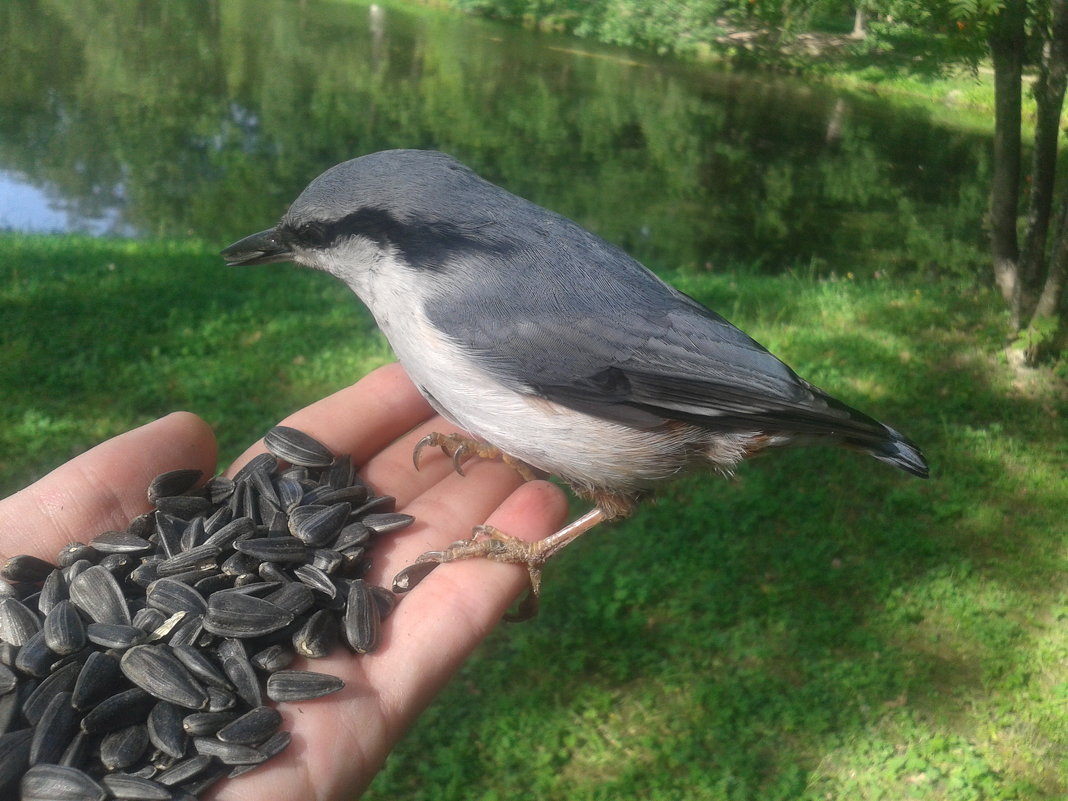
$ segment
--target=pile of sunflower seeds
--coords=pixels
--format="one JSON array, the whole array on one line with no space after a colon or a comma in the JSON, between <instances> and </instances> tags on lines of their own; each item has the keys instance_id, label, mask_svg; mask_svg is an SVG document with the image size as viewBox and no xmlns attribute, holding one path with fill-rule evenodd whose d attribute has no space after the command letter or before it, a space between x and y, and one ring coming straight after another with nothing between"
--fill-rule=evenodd
<instances>
[{"instance_id":1,"label":"pile of sunflower seeds","mask_svg":"<svg viewBox=\"0 0 1068 801\"><path fill-rule=\"evenodd\" d=\"M154 510L133 520L125 531L104 532L88 544L72 543L62 549L55 565L31 556L13 556L0 572L0 666L0 798L28 801L103 801L108 798L150 801L190 801L221 778L238 776L285 750L290 740L277 710L264 702L314 699L342 689L343 681L328 674L288 669L296 656L323 657L341 641L356 654L375 650L382 618L394 608L394 594L363 580L370 563L366 551L377 535L406 527L414 518L395 512L395 498L377 495L358 477L349 457L335 457L325 446L300 431L279 425L264 438L269 452L254 458L231 479L219 475L201 486L199 470L175 470L156 477L147 490Z\"/></svg>"}]
</instances>

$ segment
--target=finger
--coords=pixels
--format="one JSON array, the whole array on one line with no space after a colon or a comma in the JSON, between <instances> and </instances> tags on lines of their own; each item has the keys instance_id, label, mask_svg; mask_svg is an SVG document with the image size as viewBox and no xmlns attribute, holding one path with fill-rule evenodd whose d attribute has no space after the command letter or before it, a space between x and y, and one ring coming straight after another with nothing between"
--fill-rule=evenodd
<instances>
[{"instance_id":1,"label":"finger","mask_svg":"<svg viewBox=\"0 0 1068 801\"><path fill-rule=\"evenodd\" d=\"M125 528L131 518L150 509L146 493L149 482L160 473L177 468L196 468L210 476L215 469L216 443L210 427L197 416L184 412L177 412L106 441L54 470L37 482L0 503L0 555L6 557L19 553L29 553L51 561L63 545L74 540L87 540L106 530Z\"/></svg>"},{"instance_id":2,"label":"finger","mask_svg":"<svg viewBox=\"0 0 1068 801\"><path fill-rule=\"evenodd\" d=\"M393 363L376 369L356 383L290 415L281 424L297 428L320 441L336 454L349 454L357 465L361 465L398 437L433 415L433 411L408 378L399 364ZM261 439L235 461L228 473L232 473L256 454L264 452L264 445Z\"/></svg>"},{"instance_id":3,"label":"finger","mask_svg":"<svg viewBox=\"0 0 1068 801\"><path fill-rule=\"evenodd\" d=\"M375 654L365 657L361 666L368 684L378 690L378 705L384 717L384 742L394 743L501 618L528 582L527 571L520 566L475 559L442 565L401 601L392 615L385 622L381 647ZM525 483L486 518L488 523L524 540L542 539L563 525L567 512L566 498L559 488L545 481ZM355 781L363 788L386 756L385 750L380 754L368 754L369 762Z\"/></svg>"}]
</instances>

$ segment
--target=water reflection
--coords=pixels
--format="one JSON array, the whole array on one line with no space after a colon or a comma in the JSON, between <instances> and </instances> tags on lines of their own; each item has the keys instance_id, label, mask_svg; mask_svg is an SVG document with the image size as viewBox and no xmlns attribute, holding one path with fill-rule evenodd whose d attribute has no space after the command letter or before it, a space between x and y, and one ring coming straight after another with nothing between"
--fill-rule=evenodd
<instances>
[{"instance_id":1,"label":"water reflection","mask_svg":"<svg viewBox=\"0 0 1068 801\"><path fill-rule=\"evenodd\" d=\"M940 129L921 116L889 112L879 105L781 80L693 68L575 40L545 36L444 13L356 3L223 0L198 4L87 4L82 0L28 0L0 6L0 94L0 166L58 201L62 214L5 195L4 204L21 209L0 219L0 225L24 230L62 228L169 236L195 235L220 244L271 222L310 178L337 161L388 147L433 147L452 153L494 181L578 220L658 268L740 262L774 270L799 266L827 270L984 269L980 225L985 198L987 144L970 134Z\"/></svg>"}]
</instances>

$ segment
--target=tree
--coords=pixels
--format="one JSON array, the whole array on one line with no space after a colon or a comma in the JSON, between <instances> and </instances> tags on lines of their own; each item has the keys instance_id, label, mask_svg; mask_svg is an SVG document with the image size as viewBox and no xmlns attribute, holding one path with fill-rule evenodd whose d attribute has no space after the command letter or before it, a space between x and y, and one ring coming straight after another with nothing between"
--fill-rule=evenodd
<instances>
[{"instance_id":1,"label":"tree","mask_svg":"<svg viewBox=\"0 0 1068 801\"><path fill-rule=\"evenodd\" d=\"M995 128L989 220L992 263L995 281L1010 311L1011 329L1028 363L1034 364L1063 334L1065 274L1068 267L1068 190L1057 186L1057 159L1068 66L1068 0L885 0L868 2L868 10L892 15L898 25L922 29L943 46L943 57L976 66L984 52L992 59L995 87ZM1021 197L1023 170L1022 111L1025 72L1029 67L1036 73L1031 88L1036 104L1035 133L1030 168L1026 176L1026 198ZM1021 221L1021 204L1026 211Z\"/></svg>"}]
</instances>

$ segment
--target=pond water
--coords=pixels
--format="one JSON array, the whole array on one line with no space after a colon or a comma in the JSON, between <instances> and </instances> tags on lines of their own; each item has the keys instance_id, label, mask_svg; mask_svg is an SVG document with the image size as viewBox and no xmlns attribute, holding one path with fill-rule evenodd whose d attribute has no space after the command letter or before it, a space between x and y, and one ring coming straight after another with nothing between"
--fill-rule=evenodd
<instances>
[{"instance_id":1,"label":"pond water","mask_svg":"<svg viewBox=\"0 0 1068 801\"><path fill-rule=\"evenodd\" d=\"M273 222L308 181L332 164L364 153L392 147L436 148L451 153L497 183L582 223L656 268L713 269L744 267L846 272L985 271L982 218L989 175L988 142L975 134L942 128L924 115L785 79L686 65L575 39L540 34L442 11L319 0L220 0L216 2L95 4L90 14L81 0L25 0L0 4L0 228L24 231L82 231L129 236L197 237L221 246Z\"/></svg>"}]
</instances>

